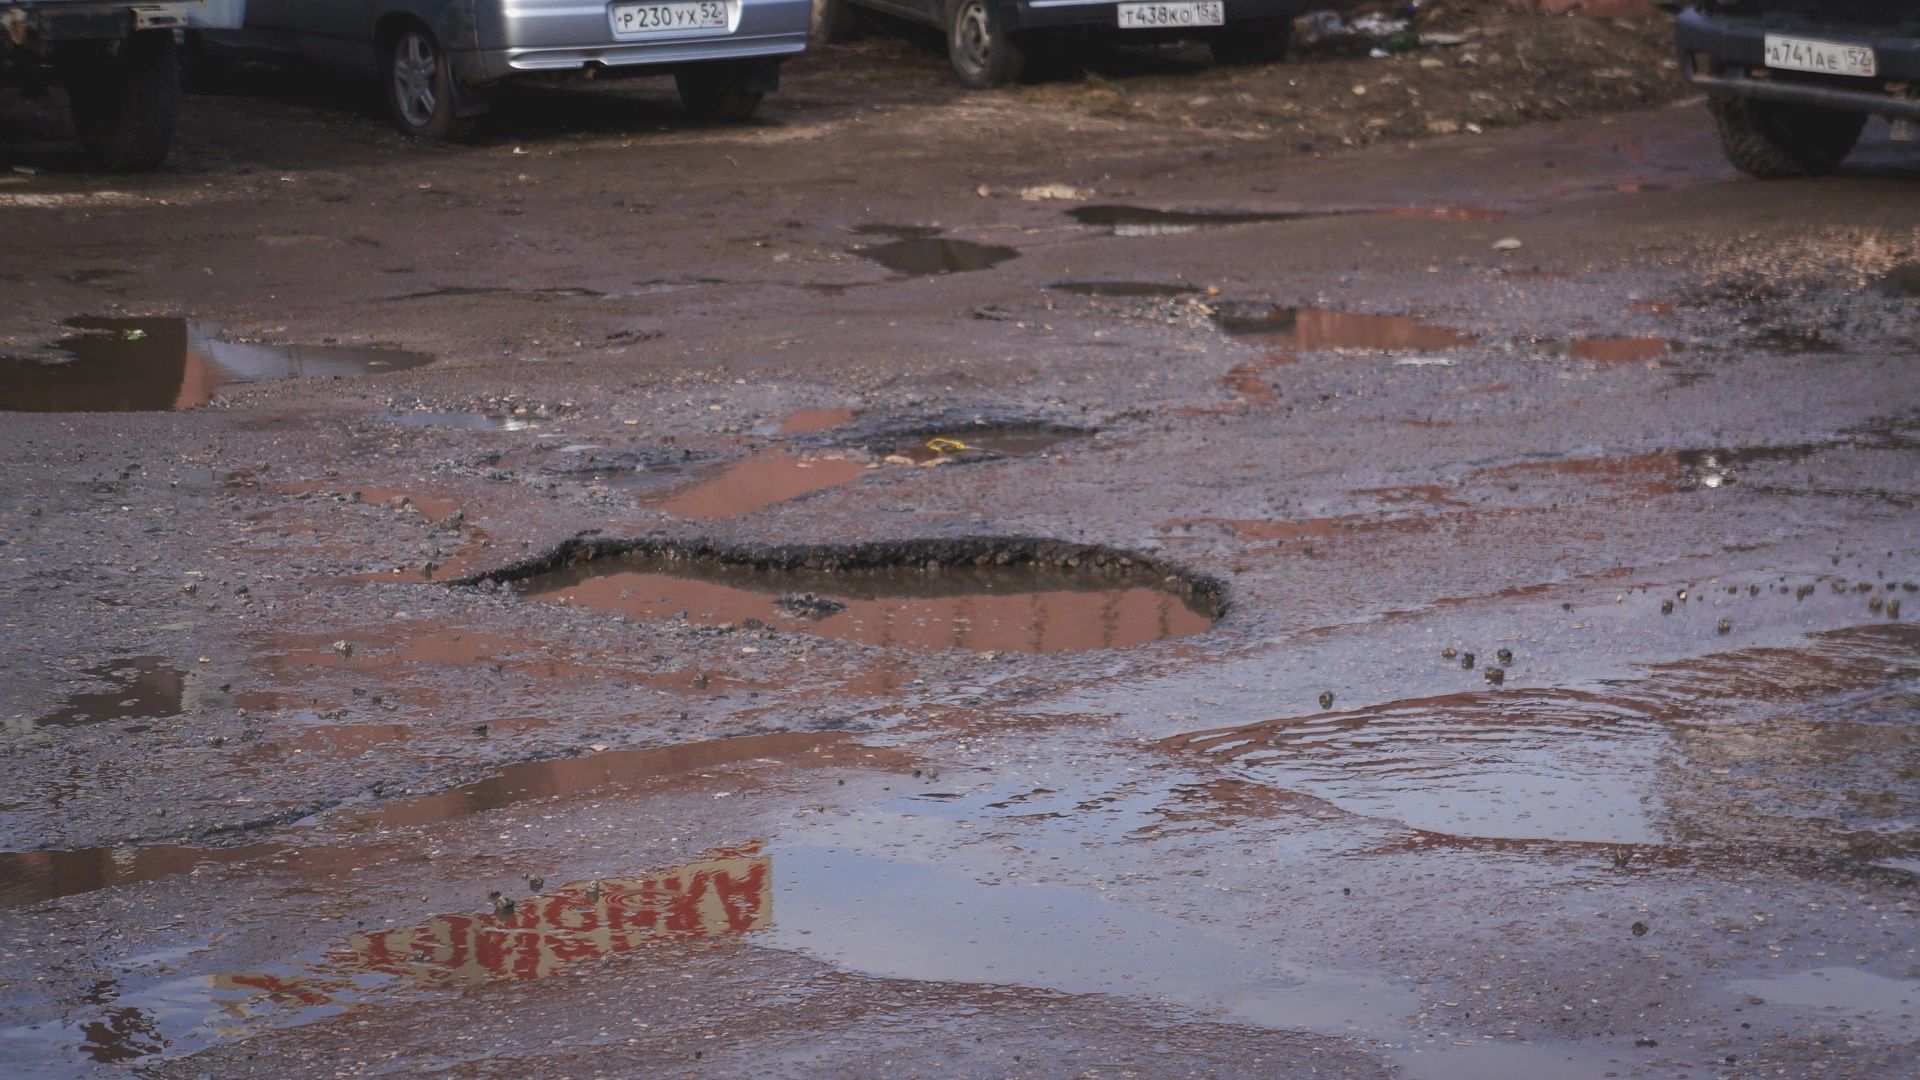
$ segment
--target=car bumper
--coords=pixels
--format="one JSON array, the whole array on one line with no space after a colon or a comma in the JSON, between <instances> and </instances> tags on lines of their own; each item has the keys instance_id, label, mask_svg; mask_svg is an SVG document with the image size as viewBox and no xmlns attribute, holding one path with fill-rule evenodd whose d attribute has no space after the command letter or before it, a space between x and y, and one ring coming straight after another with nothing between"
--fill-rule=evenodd
<instances>
[{"instance_id":1,"label":"car bumper","mask_svg":"<svg viewBox=\"0 0 1920 1080\"><path fill-rule=\"evenodd\" d=\"M1225 27L1215 28L1133 30L1121 31L1118 26L1117 0L1020 0L1006 9L1010 29L1018 32L1063 30L1111 32L1129 39L1143 41L1161 37L1189 36L1250 22L1294 18L1315 6L1315 0L1224 0Z\"/></svg>"},{"instance_id":2,"label":"car bumper","mask_svg":"<svg viewBox=\"0 0 1920 1080\"><path fill-rule=\"evenodd\" d=\"M1920 80L1920 19L1894 17L1886 23L1848 23L1786 11L1734 15L1687 10L1676 20L1676 39L1682 69L1689 81L1714 94L1799 103L1900 118L1920 119L1920 96L1916 96L1916 80ZM1764 39L1771 33L1805 37L1821 41L1868 46L1874 50L1877 73L1873 78L1818 75L1767 68Z\"/></svg>"},{"instance_id":3,"label":"car bumper","mask_svg":"<svg viewBox=\"0 0 1920 1080\"><path fill-rule=\"evenodd\" d=\"M731 0L728 29L684 31L636 40L621 40L612 31L609 13L612 3L575 0L519 0L478 5L477 50L453 58L459 75L468 82L487 82L522 74L576 71L588 68L678 67L693 64L791 56L805 50L811 6L809 0Z\"/></svg>"}]
</instances>

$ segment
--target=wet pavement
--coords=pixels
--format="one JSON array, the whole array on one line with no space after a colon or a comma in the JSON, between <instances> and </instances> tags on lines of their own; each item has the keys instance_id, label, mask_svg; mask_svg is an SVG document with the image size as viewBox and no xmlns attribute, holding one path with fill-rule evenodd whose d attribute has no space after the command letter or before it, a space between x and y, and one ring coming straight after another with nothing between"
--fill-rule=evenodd
<instances>
[{"instance_id":1,"label":"wet pavement","mask_svg":"<svg viewBox=\"0 0 1920 1080\"><path fill-rule=\"evenodd\" d=\"M196 171L117 179L125 200L6 202L0 492L0 1056L18 1076L625 1075L1576 1077L1906 1076L1920 1031L1920 385L1913 372L1920 171L1877 130L1849 170L1819 183L1744 183L1721 164L1698 104L1336 151L1112 118L1066 132L1032 127L1020 91L863 108L808 104L746 128L614 123L622 98L598 99L604 128L526 129L453 151L373 144L354 115L298 110L290 134L229 103L234 130L290 157L266 176L213 157ZM60 171L33 182L83 195L98 178Z\"/></svg>"}]
</instances>

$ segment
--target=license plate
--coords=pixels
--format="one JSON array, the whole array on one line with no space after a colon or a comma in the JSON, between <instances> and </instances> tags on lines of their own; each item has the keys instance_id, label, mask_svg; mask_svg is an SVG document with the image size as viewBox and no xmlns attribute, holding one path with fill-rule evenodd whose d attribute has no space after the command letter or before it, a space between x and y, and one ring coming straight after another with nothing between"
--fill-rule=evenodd
<instances>
[{"instance_id":1,"label":"license plate","mask_svg":"<svg viewBox=\"0 0 1920 1080\"><path fill-rule=\"evenodd\" d=\"M1118 5L1118 27L1124 29L1146 29L1199 27L1224 25L1224 8L1221 0L1172 0L1159 3L1123 3Z\"/></svg>"},{"instance_id":2,"label":"license plate","mask_svg":"<svg viewBox=\"0 0 1920 1080\"><path fill-rule=\"evenodd\" d=\"M729 20L726 0L696 0L696 2L648 3L616 3L608 10L612 29L617 37L627 38L694 30L727 29Z\"/></svg>"},{"instance_id":3,"label":"license plate","mask_svg":"<svg viewBox=\"0 0 1920 1080\"><path fill-rule=\"evenodd\" d=\"M1872 77L1877 74L1876 55L1871 47L1773 35L1768 34L1764 40L1766 66L1773 68L1843 76Z\"/></svg>"}]
</instances>

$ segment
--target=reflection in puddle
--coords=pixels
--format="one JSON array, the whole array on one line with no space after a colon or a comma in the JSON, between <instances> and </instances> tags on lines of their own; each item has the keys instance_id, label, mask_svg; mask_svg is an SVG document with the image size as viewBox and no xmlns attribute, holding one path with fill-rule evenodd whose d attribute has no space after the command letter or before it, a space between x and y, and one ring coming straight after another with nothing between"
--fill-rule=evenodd
<instances>
[{"instance_id":1,"label":"reflection in puddle","mask_svg":"<svg viewBox=\"0 0 1920 1080\"><path fill-rule=\"evenodd\" d=\"M36 726L68 726L129 719L155 719L175 716L181 713L186 684L186 674L169 665L164 657L143 656L116 660L87 669L81 673L112 685L106 690L76 692L68 696L59 708L35 721Z\"/></svg>"},{"instance_id":2,"label":"reflection in puddle","mask_svg":"<svg viewBox=\"0 0 1920 1080\"><path fill-rule=\"evenodd\" d=\"M773 919L773 865L757 841L709 851L693 862L647 874L573 882L482 914L446 913L405 928L358 933L336 946L277 969L181 975L195 948L164 956L165 963L130 964L121 980L99 980L72 1009L79 1021L0 1030L1 1046L30 1053L36 1067L58 1062L63 1068L46 1075L69 1075L72 1054L108 1065L182 1055L265 1029L284 1028L394 1000L399 995L547 978L580 964L668 943L726 938L764 930Z\"/></svg>"},{"instance_id":3,"label":"reflection in puddle","mask_svg":"<svg viewBox=\"0 0 1920 1080\"><path fill-rule=\"evenodd\" d=\"M222 386L294 377L325 378L404 370L430 363L431 357L397 350L338 346L271 346L223 342L215 336L217 327L176 318L81 318L67 324L82 332L56 344L75 358L64 363L44 363L22 358L0 359L0 411L64 412L71 411L161 411L191 408L210 402Z\"/></svg>"},{"instance_id":4,"label":"reflection in puddle","mask_svg":"<svg viewBox=\"0 0 1920 1080\"><path fill-rule=\"evenodd\" d=\"M1476 338L1456 329L1429 323L1412 316L1368 314L1314 307L1276 308L1253 313L1221 312L1216 321L1226 333L1301 352L1341 349L1396 351L1438 351L1474 345Z\"/></svg>"},{"instance_id":5,"label":"reflection in puddle","mask_svg":"<svg viewBox=\"0 0 1920 1080\"><path fill-rule=\"evenodd\" d=\"M486 779L436 794L374 806L347 815L343 824L350 832L434 824L538 799L606 791L710 767L769 758L790 758L828 749L846 738L845 732L792 732L713 740L648 749L615 751L510 765ZM273 857L292 864L360 859L350 848L304 847L290 840L221 848L156 845L0 853L0 909L118 886L159 879L209 866Z\"/></svg>"},{"instance_id":6,"label":"reflection in puddle","mask_svg":"<svg viewBox=\"0 0 1920 1080\"><path fill-rule=\"evenodd\" d=\"M1910 1034L1920 1022L1920 980L1890 977L1857 968L1832 966L1785 974L1731 980L1726 986L1730 992L1762 1000L1770 1006L1792 1006L1818 1010L1824 1014L1844 1014L1851 1020Z\"/></svg>"},{"instance_id":7,"label":"reflection in puddle","mask_svg":"<svg viewBox=\"0 0 1920 1080\"><path fill-rule=\"evenodd\" d=\"M1079 224L1108 229L1112 235L1123 237L1168 236L1191 234L1202 229L1257 223L1288 221L1328 215L1329 211L1181 211L1112 204L1078 206L1066 212Z\"/></svg>"},{"instance_id":8,"label":"reflection in puddle","mask_svg":"<svg viewBox=\"0 0 1920 1080\"><path fill-rule=\"evenodd\" d=\"M867 467L864 463L841 457L795 455L779 448L758 453L731 466L714 478L674 491L655 504L660 510L681 517L702 520L736 517L813 492L846 484L858 478Z\"/></svg>"},{"instance_id":9,"label":"reflection in puddle","mask_svg":"<svg viewBox=\"0 0 1920 1080\"><path fill-rule=\"evenodd\" d=\"M861 251L863 255L898 273L918 276L933 275L984 270L1016 257L1019 253L1014 248L998 245L987 245L951 239L915 238L902 240Z\"/></svg>"},{"instance_id":10,"label":"reflection in puddle","mask_svg":"<svg viewBox=\"0 0 1920 1080\"><path fill-rule=\"evenodd\" d=\"M1790 462L1802 460L1824 449L1830 448L1832 444L1798 444L1783 446L1761 446L1740 448L1679 451L1674 456L1678 487L1684 490L1699 488L1717 488L1735 483L1745 466L1766 462Z\"/></svg>"},{"instance_id":11,"label":"reflection in puddle","mask_svg":"<svg viewBox=\"0 0 1920 1080\"><path fill-rule=\"evenodd\" d=\"M1111 298L1166 298L1193 294L1204 291L1197 286L1135 281L1071 281L1055 283L1047 287L1053 290L1084 296Z\"/></svg>"},{"instance_id":12,"label":"reflection in puddle","mask_svg":"<svg viewBox=\"0 0 1920 1080\"><path fill-rule=\"evenodd\" d=\"M649 620L667 620L681 614L702 625L744 624L749 620L835 639L888 648L1056 652L1128 647L1207 631L1214 620L1179 596L1134 578L1037 567L962 566L939 571L902 568L828 572L768 570L745 566L643 557L619 557L584 562L525 580L516 587L531 599L575 604Z\"/></svg>"}]
</instances>

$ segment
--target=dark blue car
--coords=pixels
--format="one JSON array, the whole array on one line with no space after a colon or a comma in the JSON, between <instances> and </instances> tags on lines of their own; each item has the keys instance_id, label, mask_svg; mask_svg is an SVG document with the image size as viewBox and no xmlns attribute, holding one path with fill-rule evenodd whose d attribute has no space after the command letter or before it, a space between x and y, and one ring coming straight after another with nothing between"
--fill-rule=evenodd
<instances>
[{"instance_id":1,"label":"dark blue car","mask_svg":"<svg viewBox=\"0 0 1920 1080\"><path fill-rule=\"evenodd\" d=\"M1677 42L1683 72L1706 92L1726 157L1741 171L1759 178L1805 176L1832 170L1852 150L1870 114L1893 119L1897 136L1910 137L1913 123L1920 120L1920 4L1912 0L1702 0L1687 5L1677 19Z\"/></svg>"},{"instance_id":2,"label":"dark blue car","mask_svg":"<svg viewBox=\"0 0 1920 1080\"><path fill-rule=\"evenodd\" d=\"M962 84L979 89L1018 80L1030 50L1045 48L1048 37L1095 36L1124 41L1154 41L1184 38L1205 40L1219 63L1250 63L1281 59L1286 52L1294 18L1315 5L1313 0L813 0L812 40L824 44L848 33L856 6L936 27L945 33L952 65Z\"/></svg>"}]
</instances>

